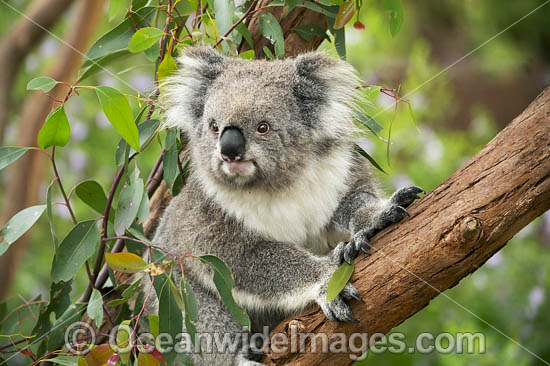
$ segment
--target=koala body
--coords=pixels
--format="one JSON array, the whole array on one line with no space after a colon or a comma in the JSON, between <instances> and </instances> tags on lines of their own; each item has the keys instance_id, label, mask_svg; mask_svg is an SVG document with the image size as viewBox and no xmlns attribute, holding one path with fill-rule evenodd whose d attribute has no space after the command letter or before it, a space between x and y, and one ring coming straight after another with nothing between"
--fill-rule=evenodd
<instances>
[{"instance_id":1,"label":"koala body","mask_svg":"<svg viewBox=\"0 0 550 366\"><path fill-rule=\"evenodd\" d=\"M155 243L177 254L214 254L229 266L235 279L234 298L251 316L253 332L261 332L264 325L271 326L317 302L329 319L340 321L356 321L345 300L360 299L357 291L350 283L334 301L326 302L327 282L343 260L350 261L362 250L368 252L368 239L377 231L403 218L406 213L404 208L415 200L422 189L411 187L400 190L387 200L382 198L365 162L355 151L356 132L352 118L354 96L359 83L355 72L349 64L318 53L305 54L293 59L270 61L250 61L225 57L208 48L201 47L187 49L179 60L181 69L163 88L167 126L181 128L190 140L191 166L189 180L179 195L174 198L164 213L154 238ZM185 262L185 273L199 299L199 317L198 332L243 332L219 299L209 269L199 261L190 259ZM260 365L249 359L239 348L238 352L205 354L203 360L195 357L195 365Z\"/></svg>"}]
</instances>

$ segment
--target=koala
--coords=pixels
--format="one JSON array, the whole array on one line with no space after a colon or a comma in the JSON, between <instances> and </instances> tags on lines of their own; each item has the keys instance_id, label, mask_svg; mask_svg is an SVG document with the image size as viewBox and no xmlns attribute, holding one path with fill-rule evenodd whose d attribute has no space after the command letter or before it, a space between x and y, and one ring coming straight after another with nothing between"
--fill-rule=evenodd
<instances>
[{"instance_id":1,"label":"koala","mask_svg":"<svg viewBox=\"0 0 550 366\"><path fill-rule=\"evenodd\" d=\"M188 138L191 158L189 178L181 193L173 199L163 214L153 241L173 253L198 255L213 254L225 262L232 271L235 281L233 293L236 302L246 310L252 321L252 333L262 331L263 326L274 326L286 317L317 304L330 320L357 322L346 300L362 300L355 287L349 283L334 301L326 302L327 283L342 261L351 262L361 251L369 254L369 240L378 231L403 219L407 214L406 208L425 191L415 186L396 191L389 199L383 198L365 160L355 150L357 132L352 118L359 79L349 63L318 53L306 53L292 59L269 61L252 61L223 56L211 48L193 47L185 50L179 59L180 70L162 86L166 126L180 128ZM188 259L184 264L185 275L197 295L199 306L198 332L242 333L242 329L219 299L209 268L198 260ZM192 356L196 365L260 365L249 353L240 351L235 353L204 354L204 359Z\"/></svg>"}]
</instances>

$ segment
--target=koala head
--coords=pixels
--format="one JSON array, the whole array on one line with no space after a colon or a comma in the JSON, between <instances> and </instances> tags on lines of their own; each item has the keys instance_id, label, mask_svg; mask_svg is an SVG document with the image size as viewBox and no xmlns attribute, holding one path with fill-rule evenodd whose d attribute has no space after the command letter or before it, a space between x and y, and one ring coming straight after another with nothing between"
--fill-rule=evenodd
<instances>
[{"instance_id":1,"label":"koala head","mask_svg":"<svg viewBox=\"0 0 550 366\"><path fill-rule=\"evenodd\" d=\"M308 162L314 159L322 159L343 144L348 146L353 139L355 130L351 116L355 92L358 81L354 69L348 64L319 53L307 53L292 59L272 61L255 61L224 57L209 47L188 48L179 59L180 71L163 86L163 102L166 113L166 125L180 127L190 139L192 167L210 182L237 188L258 187L262 189L275 190L288 186L298 176Z\"/></svg>"}]
</instances>

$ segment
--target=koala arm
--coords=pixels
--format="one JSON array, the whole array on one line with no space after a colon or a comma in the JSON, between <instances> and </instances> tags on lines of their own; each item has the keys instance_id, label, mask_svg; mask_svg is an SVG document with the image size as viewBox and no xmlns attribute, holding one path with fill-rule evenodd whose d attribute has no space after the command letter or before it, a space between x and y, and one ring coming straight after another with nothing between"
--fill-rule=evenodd
<instances>
[{"instance_id":1,"label":"koala arm","mask_svg":"<svg viewBox=\"0 0 550 366\"><path fill-rule=\"evenodd\" d=\"M352 298L359 299L358 291L350 284L345 289L338 298L330 302L326 302L326 293L328 281L338 266L338 260L331 256L316 256L291 244L248 237L245 244L238 250L218 253L219 257L230 267L236 282L233 293L236 300L240 305L251 311L273 310L287 314L298 313L314 303L319 304L329 319L343 321L356 321L349 307L344 301Z\"/></svg>"},{"instance_id":2,"label":"koala arm","mask_svg":"<svg viewBox=\"0 0 550 366\"><path fill-rule=\"evenodd\" d=\"M347 232L351 235L351 241L340 244L335 250L335 255L349 263L355 258L360 250L370 255L370 248L369 239L379 231L394 223L401 221L405 216L409 216L406 207L419 198L418 194L425 193L422 189L414 186L403 188L397 191L388 198L382 198L377 187L373 184L374 180L364 166L358 166L353 172L349 191L342 198L338 207L333 216L331 223L334 227Z\"/></svg>"}]
</instances>

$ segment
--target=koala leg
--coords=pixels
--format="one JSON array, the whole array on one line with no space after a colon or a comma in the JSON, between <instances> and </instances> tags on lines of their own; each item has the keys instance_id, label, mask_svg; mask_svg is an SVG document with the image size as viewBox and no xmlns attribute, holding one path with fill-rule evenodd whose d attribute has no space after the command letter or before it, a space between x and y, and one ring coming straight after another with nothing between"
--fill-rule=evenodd
<instances>
[{"instance_id":1,"label":"koala leg","mask_svg":"<svg viewBox=\"0 0 550 366\"><path fill-rule=\"evenodd\" d=\"M406 209L411 203L420 198L419 193L426 193L422 188L412 186L400 189L393 194L388 200L382 201L372 195L365 195L361 204L353 214L350 227L352 234L351 241L339 244L340 248L334 251L340 255L340 262L345 261L349 263L362 251L370 256L370 245L369 240L378 232L391 225L400 221L406 216L410 216Z\"/></svg>"}]
</instances>

